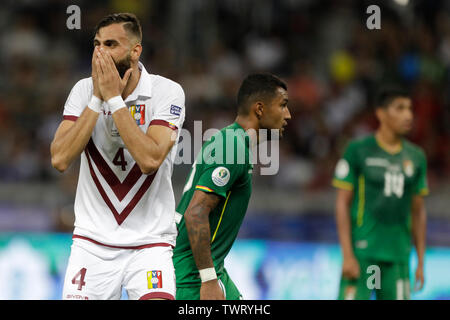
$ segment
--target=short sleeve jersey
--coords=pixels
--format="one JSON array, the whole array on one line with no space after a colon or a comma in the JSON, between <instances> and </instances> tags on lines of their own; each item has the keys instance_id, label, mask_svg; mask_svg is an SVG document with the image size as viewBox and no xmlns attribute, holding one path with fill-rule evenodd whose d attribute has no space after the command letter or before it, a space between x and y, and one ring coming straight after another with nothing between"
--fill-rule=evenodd
<instances>
[{"instance_id":1,"label":"short sleeve jersey","mask_svg":"<svg viewBox=\"0 0 450 320\"><path fill-rule=\"evenodd\" d=\"M175 214L175 201L171 179L173 165L176 155L176 148L172 148L157 171L150 175L143 174L124 143L105 102L103 102L102 109L90 139L81 157L79 177L74 206L75 216L75 224L74 237L85 238L106 245L122 247L132 247L158 243L175 244L176 235ZM160 125L168 127L177 132L178 140L185 116L185 100L183 90L179 84L163 77L147 73L143 65L139 63L141 74L136 88L125 100L126 105L137 126L145 133L151 125ZM65 104L63 117L65 120L76 121L87 106L93 94L93 86L92 77L81 80L75 84Z\"/></svg>"},{"instance_id":2,"label":"short sleeve jersey","mask_svg":"<svg viewBox=\"0 0 450 320\"><path fill-rule=\"evenodd\" d=\"M333 183L335 187L354 191L351 209L352 240L354 249L357 256L385 261L408 261L411 248L411 216L412 196L417 195L427 195L428 191L426 175L427 167L425 154L419 147L403 139L401 150L394 154L389 153L379 144L374 135L352 141L348 146L336 166Z\"/></svg>"},{"instance_id":3,"label":"short sleeve jersey","mask_svg":"<svg viewBox=\"0 0 450 320\"><path fill-rule=\"evenodd\" d=\"M249 148L250 138L238 123L234 123L220 131L204 144L193 165L184 188L183 194L176 211L183 216L196 190L208 193L214 193L222 197L219 203L209 215L212 257L217 274L221 276L224 266L224 260L231 248L237 236L246 212L251 194L251 180L253 167ZM192 253L184 219L182 218L178 226L179 232L173 258L176 274L177 286L182 287L200 283L199 273Z\"/></svg>"}]
</instances>

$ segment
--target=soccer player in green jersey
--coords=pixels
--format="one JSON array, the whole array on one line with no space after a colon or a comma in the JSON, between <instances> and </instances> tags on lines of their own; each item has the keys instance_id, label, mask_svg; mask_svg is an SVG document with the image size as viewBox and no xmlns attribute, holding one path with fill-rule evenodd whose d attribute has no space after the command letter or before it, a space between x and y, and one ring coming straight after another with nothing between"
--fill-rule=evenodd
<instances>
[{"instance_id":1,"label":"soccer player in green jersey","mask_svg":"<svg viewBox=\"0 0 450 320\"><path fill-rule=\"evenodd\" d=\"M178 228L179 232L173 257L176 276L176 299L183 300L212 299L223 299L236 300L242 297L224 267L224 261L236 238L245 214L251 194L252 162L251 147L261 141L260 129L275 130L282 136L286 123L291 117L287 106L288 102L287 86L275 76L268 74L254 74L248 76L243 82L239 90L237 101L237 116L234 123L222 129L209 140L205 142L193 165L184 188L183 194L176 211L182 215Z\"/></svg>"},{"instance_id":2,"label":"soccer player in green jersey","mask_svg":"<svg viewBox=\"0 0 450 320\"><path fill-rule=\"evenodd\" d=\"M375 134L351 141L336 166L333 184L337 188L336 207L336 218L339 238L343 256L342 276L340 286L339 299L370 299L374 289L376 299L410 299L409 261L412 241L415 246L418 259L418 264L415 275L415 289L420 290L424 283L424 264L426 221L426 212L423 198L428 192L426 177L427 164L425 155L421 148L408 141L403 136L410 131L413 121L412 102L407 93L397 89L382 89L375 102L375 112L380 124Z\"/></svg>"}]
</instances>

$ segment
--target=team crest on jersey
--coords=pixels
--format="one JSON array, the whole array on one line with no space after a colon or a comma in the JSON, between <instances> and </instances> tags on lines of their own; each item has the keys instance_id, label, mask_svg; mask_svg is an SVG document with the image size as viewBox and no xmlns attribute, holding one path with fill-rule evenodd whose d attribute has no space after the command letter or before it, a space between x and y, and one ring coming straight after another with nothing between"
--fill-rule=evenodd
<instances>
[{"instance_id":1,"label":"team crest on jersey","mask_svg":"<svg viewBox=\"0 0 450 320\"><path fill-rule=\"evenodd\" d=\"M129 107L129 112L130 110L131 115L136 122L137 126L146 124L145 123L145 104L141 104L139 105L133 105Z\"/></svg>"},{"instance_id":2,"label":"team crest on jersey","mask_svg":"<svg viewBox=\"0 0 450 320\"><path fill-rule=\"evenodd\" d=\"M219 167L215 169L212 174L212 180L216 185L221 187L226 185L229 181L230 177L230 173L228 169L224 167Z\"/></svg>"},{"instance_id":3,"label":"team crest on jersey","mask_svg":"<svg viewBox=\"0 0 450 320\"><path fill-rule=\"evenodd\" d=\"M412 176L414 172L414 168L413 164L411 160L404 160L403 163L403 168L406 175L406 176L410 177Z\"/></svg>"},{"instance_id":4,"label":"team crest on jersey","mask_svg":"<svg viewBox=\"0 0 450 320\"><path fill-rule=\"evenodd\" d=\"M151 270L153 271L148 271L147 274L148 289L153 289L162 288L162 272L159 270Z\"/></svg>"},{"instance_id":5,"label":"team crest on jersey","mask_svg":"<svg viewBox=\"0 0 450 320\"><path fill-rule=\"evenodd\" d=\"M335 176L341 179L346 178L349 173L349 166L348 162L344 159L340 159L337 164L335 170Z\"/></svg>"}]
</instances>

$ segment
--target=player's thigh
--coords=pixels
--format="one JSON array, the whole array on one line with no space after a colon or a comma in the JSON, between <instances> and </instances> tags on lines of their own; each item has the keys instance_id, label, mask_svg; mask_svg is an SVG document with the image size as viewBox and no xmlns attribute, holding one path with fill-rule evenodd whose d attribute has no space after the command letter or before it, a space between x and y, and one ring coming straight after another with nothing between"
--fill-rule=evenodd
<instances>
[{"instance_id":1,"label":"player's thigh","mask_svg":"<svg viewBox=\"0 0 450 320\"><path fill-rule=\"evenodd\" d=\"M340 300L368 300L371 298L372 290L368 287L367 282L368 278L367 269L371 264L371 262L364 259L357 259L360 267L360 274L359 278L355 279L348 279L342 276L340 280L338 298Z\"/></svg>"},{"instance_id":2,"label":"player's thigh","mask_svg":"<svg viewBox=\"0 0 450 320\"><path fill-rule=\"evenodd\" d=\"M74 241L71 247L71 252L66 271L62 298L65 300L71 299L92 300L113 300L120 299L121 295L121 256L114 253L112 258L108 250L100 246L86 242L78 241Z\"/></svg>"},{"instance_id":3,"label":"player's thigh","mask_svg":"<svg viewBox=\"0 0 450 320\"><path fill-rule=\"evenodd\" d=\"M230 277L226 270L224 270L224 272L219 278L219 284L221 287L225 297L228 300L243 300L242 295Z\"/></svg>"},{"instance_id":4,"label":"player's thigh","mask_svg":"<svg viewBox=\"0 0 450 320\"><path fill-rule=\"evenodd\" d=\"M409 267L408 263L383 263L381 269L381 289L377 291L377 299L384 300L410 300L410 286L409 271Z\"/></svg>"},{"instance_id":5,"label":"player's thigh","mask_svg":"<svg viewBox=\"0 0 450 320\"><path fill-rule=\"evenodd\" d=\"M168 246L158 246L154 247L137 250L135 254L126 267L126 274L123 285L127 291L130 300L164 299L173 300L176 292L175 277L175 273L172 258L172 248Z\"/></svg>"}]
</instances>

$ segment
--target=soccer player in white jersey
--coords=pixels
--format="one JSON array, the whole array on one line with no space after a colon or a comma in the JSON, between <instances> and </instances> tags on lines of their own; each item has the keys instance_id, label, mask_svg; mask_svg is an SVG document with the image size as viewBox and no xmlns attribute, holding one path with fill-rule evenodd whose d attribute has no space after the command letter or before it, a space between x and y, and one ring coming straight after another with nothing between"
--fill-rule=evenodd
<instances>
[{"instance_id":1,"label":"soccer player in white jersey","mask_svg":"<svg viewBox=\"0 0 450 320\"><path fill-rule=\"evenodd\" d=\"M79 80L73 88L64 106L63 118L51 145L52 165L62 173L81 154L81 164L74 208L76 217L70 256L64 283L63 299L120 299L124 287L130 299L175 299L175 285L172 252L177 232L174 218L175 202L171 179L176 150L173 146L179 137L185 114L185 98L181 86L175 82L157 75L149 74L140 61L142 33L139 21L134 14L122 13L109 15L101 20L95 29L94 48L92 59L92 77Z\"/></svg>"}]
</instances>

